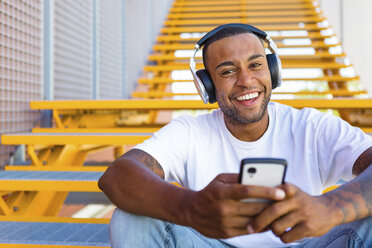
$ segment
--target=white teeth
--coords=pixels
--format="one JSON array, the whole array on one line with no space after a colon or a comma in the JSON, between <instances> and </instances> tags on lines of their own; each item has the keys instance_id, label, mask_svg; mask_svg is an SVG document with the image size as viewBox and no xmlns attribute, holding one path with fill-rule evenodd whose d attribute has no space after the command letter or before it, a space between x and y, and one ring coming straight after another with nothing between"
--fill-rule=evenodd
<instances>
[{"instance_id":1,"label":"white teeth","mask_svg":"<svg viewBox=\"0 0 372 248\"><path fill-rule=\"evenodd\" d=\"M244 100L248 100L258 97L259 93L257 92L253 92L255 93L251 93L241 96L237 97L237 100L241 101Z\"/></svg>"}]
</instances>

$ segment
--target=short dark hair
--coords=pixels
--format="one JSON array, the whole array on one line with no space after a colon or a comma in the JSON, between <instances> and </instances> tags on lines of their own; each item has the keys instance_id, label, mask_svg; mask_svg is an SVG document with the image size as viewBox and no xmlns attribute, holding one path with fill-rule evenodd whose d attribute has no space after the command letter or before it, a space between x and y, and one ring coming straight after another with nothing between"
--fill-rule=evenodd
<instances>
[{"instance_id":1,"label":"short dark hair","mask_svg":"<svg viewBox=\"0 0 372 248\"><path fill-rule=\"evenodd\" d=\"M263 43L262 39L249 30L245 28L237 26L231 26L223 29L222 29L218 32L208 39L206 41L203 48L202 53L202 57L204 66L207 71L208 71L207 66L206 68L207 56L207 50L210 44L221 39L229 37L236 35L245 33L249 33L255 35L261 41L262 45Z\"/></svg>"}]
</instances>

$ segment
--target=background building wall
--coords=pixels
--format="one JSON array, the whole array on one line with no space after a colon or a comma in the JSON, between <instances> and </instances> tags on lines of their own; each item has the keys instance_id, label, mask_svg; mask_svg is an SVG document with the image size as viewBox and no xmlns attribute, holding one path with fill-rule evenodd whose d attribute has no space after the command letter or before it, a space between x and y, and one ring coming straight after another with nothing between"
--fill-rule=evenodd
<instances>
[{"instance_id":1,"label":"background building wall","mask_svg":"<svg viewBox=\"0 0 372 248\"><path fill-rule=\"evenodd\" d=\"M131 92L135 87L148 55L170 7L172 0L19 0L0 0L0 134L9 133L29 132L40 120L40 112L29 110L29 104L31 100L56 99L109 99L130 97ZM13 147L0 145L0 166L9 162L9 157L14 151Z\"/></svg>"},{"instance_id":2,"label":"background building wall","mask_svg":"<svg viewBox=\"0 0 372 248\"><path fill-rule=\"evenodd\" d=\"M32 100L37 100L41 99L42 78L42 3L38 0L26 0L22 1L6 0L0 0L0 133L5 133L24 132L30 130L34 124L38 121L39 117L38 113L32 112L29 108L29 102ZM10 154L14 151L14 147L4 146L0 146L0 165L6 163Z\"/></svg>"},{"instance_id":3,"label":"background building wall","mask_svg":"<svg viewBox=\"0 0 372 248\"><path fill-rule=\"evenodd\" d=\"M122 0L112 0L110 1L100 0L98 7L98 31L97 43L98 52L97 56L98 68L97 82L99 86L98 98L100 99L121 98L123 89L123 56L124 44L123 37L124 39L123 29L124 23Z\"/></svg>"},{"instance_id":4,"label":"background building wall","mask_svg":"<svg viewBox=\"0 0 372 248\"><path fill-rule=\"evenodd\" d=\"M371 50L372 38L371 26L372 20L372 1L368 0L321 0L320 3L325 16L328 18L336 33L342 42L342 46L347 55L354 66L356 74L360 76L360 82L369 93L370 98L372 95L372 48Z\"/></svg>"},{"instance_id":5,"label":"background building wall","mask_svg":"<svg viewBox=\"0 0 372 248\"><path fill-rule=\"evenodd\" d=\"M130 35L126 35L125 40L125 54L128 54L125 58L125 83L126 81L125 97L130 97L130 94L134 89L136 85L138 77L141 76L143 66L151 49L152 44L155 42L156 38L159 33L170 7L172 0L128 0L125 4L125 33Z\"/></svg>"},{"instance_id":6,"label":"background building wall","mask_svg":"<svg viewBox=\"0 0 372 248\"><path fill-rule=\"evenodd\" d=\"M92 98L93 57L93 1L89 0L81 0L77 1L73 0L55 0L51 15L53 23L53 37L52 41L53 51L53 67L52 67L54 94L52 99L58 100L61 99L88 99Z\"/></svg>"}]
</instances>

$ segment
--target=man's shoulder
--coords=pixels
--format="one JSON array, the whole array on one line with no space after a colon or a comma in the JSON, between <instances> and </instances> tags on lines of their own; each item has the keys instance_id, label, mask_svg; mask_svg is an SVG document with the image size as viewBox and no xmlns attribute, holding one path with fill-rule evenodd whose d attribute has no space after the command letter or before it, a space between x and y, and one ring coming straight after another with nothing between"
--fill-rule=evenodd
<instances>
[{"instance_id":1,"label":"man's shoulder","mask_svg":"<svg viewBox=\"0 0 372 248\"><path fill-rule=\"evenodd\" d=\"M304 107L306 108L298 109L291 106L276 102L271 101L269 106L270 106L272 110L279 114L285 115L290 114L298 116L321 116L325 115L325 114L314 108Z\"/></svg>"},{"instance_id":2,"label":"man's shoulder","mask_svg":"<svg viewBox=\"0 0 372 248\"><path fill-rule=\"evenodd\" d=\"M204 113L195 115L183 114L172 120L172 123L180 123L186 126L193 127L197 127L202 126L202 127L218 125L217 124L220 118L221 112L221 110L217 109L210 113Z\"/></svg>"},{"instance_id":3,"label":"man's shoulder","mask_svg":"<svg viewBox=\"0 0 372 248\"><path fill-rule=\"evenodd\" d=\"M275 117L278 121L285 122L286 125L297 126L306 126L311 125L315 127L319 126L322 122L327 121L331 119L338 119L333 114L325 113L321 112L314 108L307 108L297 109L291 106L275 102L270 102L271 113L275 113Z\"/></svg>"}]
</instances>

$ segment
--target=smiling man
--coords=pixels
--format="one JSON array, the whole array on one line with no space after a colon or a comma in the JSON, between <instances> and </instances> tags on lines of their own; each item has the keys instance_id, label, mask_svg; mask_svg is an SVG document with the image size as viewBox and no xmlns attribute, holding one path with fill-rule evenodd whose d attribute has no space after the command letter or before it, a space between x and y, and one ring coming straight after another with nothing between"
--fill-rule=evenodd
<instances>
[{"instance_id":1,"label":"smiling man","mask_svg":"<svg viewBox=\"0 0 372 248\"><path fill-rule=\"evenodd\" d=\"M99 181L99 186L118 207L110 223L111 242L113 247L326 247L372 247L372 217L372 165L372 139L361 131L337 117L310 109L299 110L269 101L274 84L272 63L266 54L262 40L266 34L247 25L229 23L207 34L204 42L203 59L206 70L203 72L214 88L208 94L211 103L215 97L221 109L197 117L183 116L172 121L146 141L113 162ZM287 159L288 165L285 184L274 188L238 184L238 173L241 159L254 157L277 157ZM326 194L320 194L327 186L335 184L341 179L349 182ZM272 200L264 202L242 202L247 198L262 198ZM184 187L176 187L166 181L175 181Z\"/></svg>"}]
</instances>

